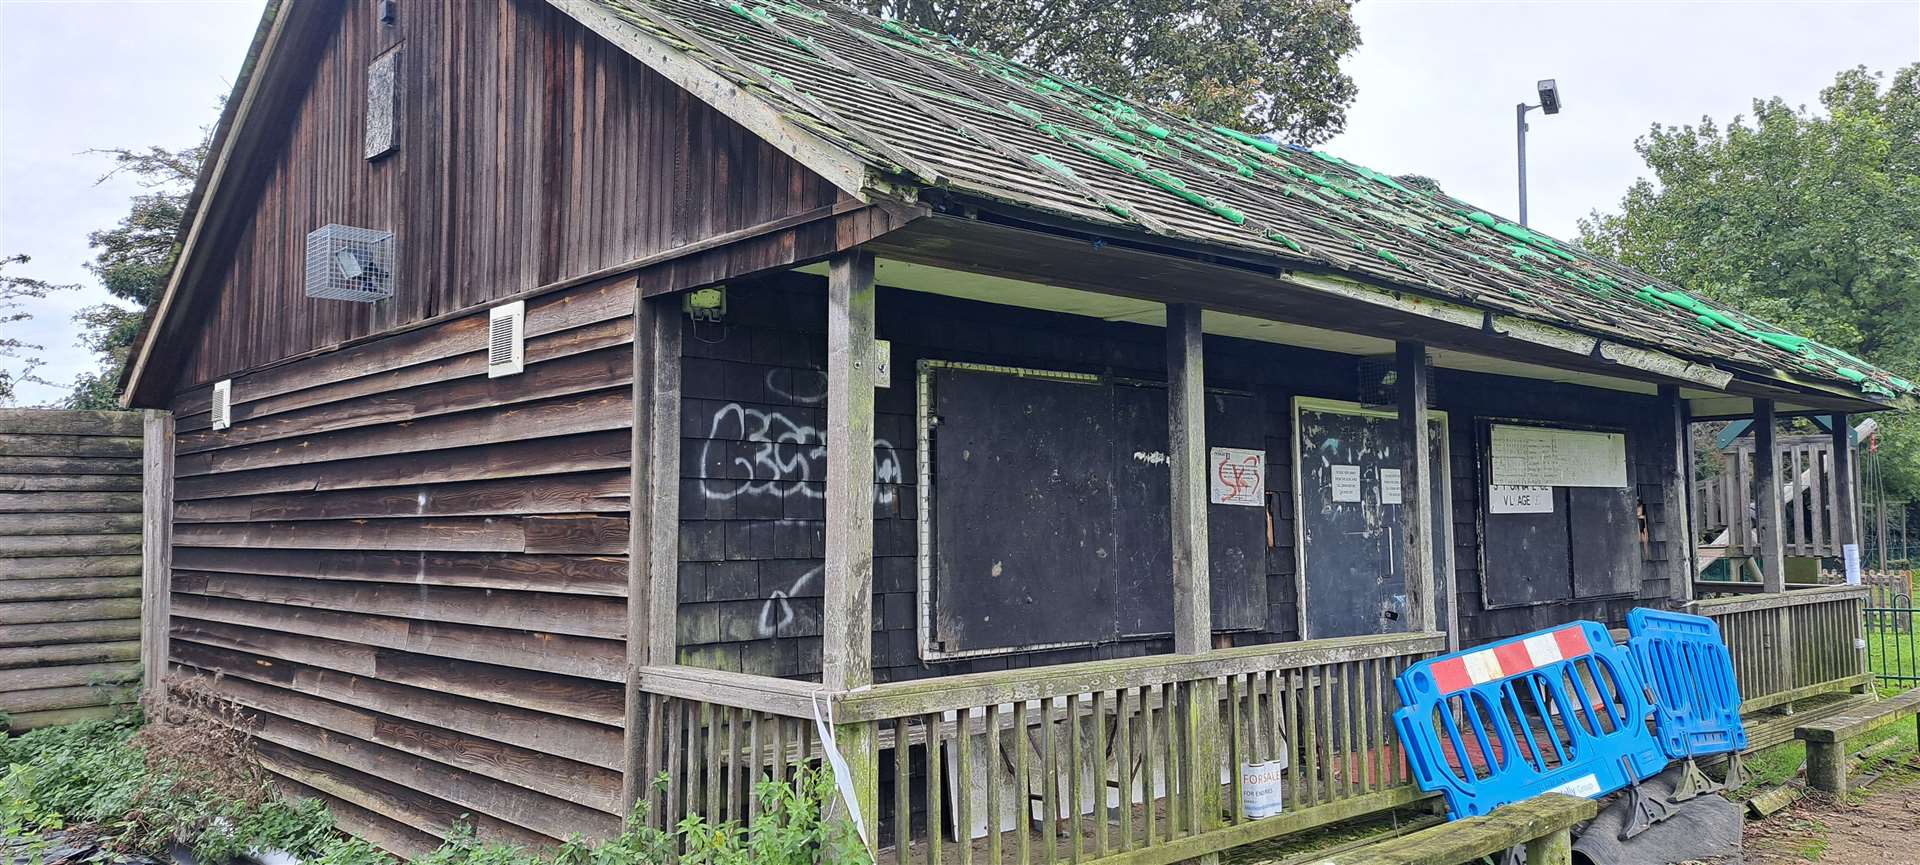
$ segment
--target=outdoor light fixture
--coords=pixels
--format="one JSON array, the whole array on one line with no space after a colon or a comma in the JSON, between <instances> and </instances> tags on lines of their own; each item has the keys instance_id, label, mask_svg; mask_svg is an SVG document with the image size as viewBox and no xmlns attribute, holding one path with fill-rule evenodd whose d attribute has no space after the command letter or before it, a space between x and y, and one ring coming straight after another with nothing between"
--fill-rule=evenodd
<instances>
[{"instance_id":1,"label":"outdoor light fixture","mask_svg":"<svg viewBox=\"0 0 1920 865\"><path fill-rule=\"evenodd\" d=\"M1526 112L1538 108L1550 115L1559 113L1561 106L1560 92L1554 79L1544 79L1537 82L1536 86L1540 105L1530 105L1524 102L1518 103L1515 108L1518 164L1519 222L1524 228L1528 223L1526 185L1526 133L1528 129Z\"/></svg>"}]
</instances>

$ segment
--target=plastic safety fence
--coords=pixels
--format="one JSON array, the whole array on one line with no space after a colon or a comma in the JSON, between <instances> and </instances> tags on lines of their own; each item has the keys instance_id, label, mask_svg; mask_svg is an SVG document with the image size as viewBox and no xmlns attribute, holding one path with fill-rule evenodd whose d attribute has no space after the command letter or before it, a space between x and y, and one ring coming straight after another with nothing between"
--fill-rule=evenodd
<instances>
[{"instance_id":1,"label":"plastic safety fence","mask_svg":"<svg viewBox=\"0 0 1920 865\"><path fill-rule=\"evenodd\" d=\"M1443 795L1453 820L1487 813L1499 806L1551 791L1597 798L1659 773L1668 762L1646 721L1652 710L1643 680L1628 648L1614 645L1604 626L1583 620L1424 661L1409 668L1395 682L1404 704L1393 716L1419 787Z\"/></svg>"},{"instance_id":2,"label":"plastic safety fence","mask_svg":"<svg viewBox=\"0 0 1920 865\"><path fill-rule=\"evenodd\" d=\"M1645 680L1653 686L1656 737L1665 755L1674 760L1714 754L1744 751L1748 741L1740 716L1741 697L1728 648L1715 620L1700 616L1637 607L1628 614L1629 647Z\"/></svg>"}]
</instances>

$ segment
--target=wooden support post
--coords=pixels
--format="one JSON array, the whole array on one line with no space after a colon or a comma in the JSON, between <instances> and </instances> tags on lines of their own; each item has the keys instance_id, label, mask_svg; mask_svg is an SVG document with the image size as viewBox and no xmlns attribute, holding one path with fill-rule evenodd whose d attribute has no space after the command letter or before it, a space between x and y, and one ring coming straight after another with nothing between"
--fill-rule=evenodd
<instances>
[{"instance_id":1,"label":"wooden support post","mask_svg":"<svg viewBox=\"0 0 1920 865\"><path fill-rule=\"evenodd\" d=\"M1525 843L1525 865L1569 865L1572 861L1572 843L1570 827L1562 827L1544 836L1530 840Z\"/></svg>"},{"instance_id":2,"label":"wooden support post","mask_svg":"<svg viewBox=\"0 0 1920 865\"><path fill-rule=\"evenodd\" d=\"M1774 401L1755 398L1752 428L1754 449L1753 498L1756 514L1756 527L1753 553L1759 557L1764 592L1785 592L1783 530L1784 517L1777 463L1776 420Z\"/></svg>"},{"instance_id":3,"label":"wooden support post","mask_svg":"<svg viewBox=\"0 0 1920 865\"><path fill-rule=\"evenodd\" d=\"M1408 628L1413 633L1436 628L1436 587L1443 584L1436 580L1432 543L1434 530L1431 491L1434 475L1430 460L1430 428L1428 398L1430 374L1424 344L1401 340L1396 347L1399 419L1402 445L1401 484Z\"/></svg>"},{"instance_id":4,"label":"wooden support post","mask_svg":"<svg viewBox=\"0 0 1920 865\"><path fill-rule=\"evenodd\" d=\"M143 666L143 685L149 698L158 700L170 653L171 552L175 463L175 422L171 412L146 409L143 413L143 497L141 658Z\"/></svg>"},{"instance_id":5,"label":"wooden support post","mask_svg":"<svg viewBox=\"0 0 1920 865\"><path fill-rule=\"evenodd\" d=\"M1207 473L1210 455L1206 443L1202 308L1193 304L1169 304L1166 310L1166 338L1168 393L1170 494L1174 604L1174 641L1176 654L1204 655L1212 649ZM1196 834L1222 825L1222 788L1218 778L1224 759L1221 741L1218 685L1212 678L1185 683L1178 709L1189 756L1186 762L1189 813L1183 817ZM1207 864L1219 861L1215 853L1188 861Z\"/></svg>"},{"instance_id":6,"label":"wooden support post","mask_svg":"<svg viewBox=\"0 0 1920 865\"><path fill-rule=\"evenodd\" d=\"M628 610L628 655L623 802L629 808L646 793L655 767L648 759L647 722L651 702L639 688L637 671L644 666L677 662L678 554L678 514L681 389L681 323L676 296L641 299L636 286L633 352Z\"/></svg>"},{"instance_id":7,"label":"wooden support post","mask_svg":"<svg viewBox=\"0 0 1920 865\"><path fill-rule=\"evenodd\" d=\"M874 260L869 252L856 250L836 255L830 262L827 313L826 515L822 663L824 688L831 692L862 688L872 684L872 581L874 561L873 498L875 451L875 307ZM859 812L868 830L869 851L877 850L878 783L879 761L875 723L836 726L835 739L849 769Z\"/></svg>"},{"instance_id":8,"label":"wooden support post","mask_svg":"<svg viewBox=\"0 0 1920 865\"><path fill-rule=\"evenodd\" d=\"M1835 545L1844 551L1845 544L1859 544L1858 515L1859 511L1858 490L1855 480L1850 418L1843 414L1836 414L1832 416L1833 427L1831 434L1831 465L1827 468L1831 479L1832 529Z\"/></svg>"},{"instance_id":9,"label":"wooden support post","mask_svg":"<svg viewBox=\"0 0 1920 865\"><path fill-rule=\"evenodd\" d=\"M1664 527L1669 565L1669 600L1677 606L1692 600L1692 584L1697 572L1694 565L1695 539L1692 526L1692 471L1689 456L1689 426L1686 403L1676 385L1659 385L1661 433L1666 439L1661 446L1662 453L1670 455L1671 463L1662 476Z\"/></svg>"}]
</instances>

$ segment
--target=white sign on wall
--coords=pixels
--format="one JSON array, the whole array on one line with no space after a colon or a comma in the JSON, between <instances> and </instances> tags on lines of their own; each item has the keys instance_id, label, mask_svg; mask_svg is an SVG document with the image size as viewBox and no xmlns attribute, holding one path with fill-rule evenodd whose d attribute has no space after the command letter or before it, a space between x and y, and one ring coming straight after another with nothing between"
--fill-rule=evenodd
<instances>
[{"instance_id":1,"label":"white sign on wall","mask_svg":"<svg viewBox=\"0 0 1920 865\"><path fill-rule=\"evenodd\" d=\"M1401 469L1379 469L1380 481L1380 504L1385 505L1402 505Z\"/></svg>"},{"instance_id":2,"label":"white sign on wall","mask_svg":"<svg viewBox=\"0 0 1920 865\"><path fill-rule=\"evenodd\" d=\"M1494 485L1489 488L1488 501L1488 513L1496 514L1552 513L1554 509L1553 491L1551 487Z\"/></svg>"},{"instance_id":3,"label":"white sign on wall","mask_svg":"<svg viewBox=\"0 0 1920 865\"><path fill-rule=\"evenodd\" d=\"M1265 450L1215 447L1210 449L1210 502L1216 504L1263 506L1265 495L1266 455Z\"/></svg>"},{"instance_id":4,"label":"white sign on wall","mask_svg":"<svg viewBox=\"0 0 1920 865\"><path fill-rule=\"evenodd\" d=\"M1331 498L1332 502L1351 502L1356 503L1361 501L1361 474L1359 465L1337 465L1330 466Z\"/></svg>"},{"instance_id":5,"label":"white sign on wall","mask_svg":"<svg viewBox=\"0 0 1920 865\"><path fill-rule=\"evenodd\" d=\"M1501 424L1491 426L1491 483L1505 486L1552 487L1556 486L1622 488L1627 486L1624 434Z\"/></svg>"}]
</instances>

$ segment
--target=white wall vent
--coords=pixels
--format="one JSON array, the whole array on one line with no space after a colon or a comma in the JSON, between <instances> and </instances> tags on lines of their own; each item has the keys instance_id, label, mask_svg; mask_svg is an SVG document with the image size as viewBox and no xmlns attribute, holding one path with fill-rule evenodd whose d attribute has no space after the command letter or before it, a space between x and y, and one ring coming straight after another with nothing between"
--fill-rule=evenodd
<instances>
[{"instance_id":1,"label":"white wall vent","mask_svg":"<svg viewBox=\"0 0 1920 865\"><path fill-rule=\"evenodd\" d=\"M329 224L309 234L306 241L305 260L305 295L311 298L371 302L387 299L394 295L394 236L390 231Z\"/></svg>"},{"instance_id":2,"label":"white wall vent","mask_svg":"<svg viewBox=\"0 0 1920 865\"><path fill-rule=\"evenodd\" d=\"M517 301L490 309L487 366L489 378L518 374L524 370L524 325L525 301Z\"/></svg>"},{"instance_id":3,"label":"white wall vent","mask_svg":"<svg viewBox=\"0 0 1920 865\"><path fill-rule=\"evenodd\" d=\"M214 430L223 430L231 428L231 379L218 381L214 384L210 404L211 425Z\"/></svg>"}]
</instances>

